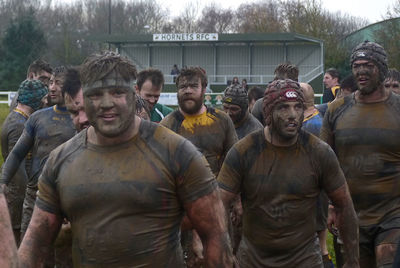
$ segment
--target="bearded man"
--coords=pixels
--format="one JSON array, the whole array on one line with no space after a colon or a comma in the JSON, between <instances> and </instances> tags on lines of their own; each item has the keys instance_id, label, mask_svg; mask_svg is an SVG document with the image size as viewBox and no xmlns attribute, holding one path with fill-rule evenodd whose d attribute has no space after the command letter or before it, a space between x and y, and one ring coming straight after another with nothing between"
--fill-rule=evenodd
<instances>
[{"instance_id":1,"label":"bearded man","mask_svg":"<svg viewBox=\"0 0 400 268\"><path fill-rule=\"evenodd\" d=\"M218 177L222 199L227 209L238 193L241 194L243 207L243 236L236 255L241 267L302 267L307 268L322 267L321 251L316 234L315 215L318 195L323 189L337 207L336 215L340 220L339 228L342 234L348 259L344 267L358 267L358 237L356 217L346 182L336 157L331 148L316 137L301 129L304 116L304 97L298 83L292 80L286 79L274 81L268 85L263 100L263 107L266 125L264 129L253 132L235 144L228 153Z\"/></svg>"},{"instance_id":2,"label":"bearded man","mask_svg":"<svg viewBox=\"0 0 400 268\"><path fill-rule=\"evenodd\" d=\"M388 72L387 61L387 55L383 47L376 43L366 41L358 45L353 51L351 57L351 64L352 72L358 87L357 91L348 96L336 100L330 104L325 115L320 137L330 145L337 155L347 181L358 217L360 237L360 267L392 267L397 244L400 239L400 156L400 96L386 89L383 83ZM328 228L332 228L336 218L328 216ZM331 206L330 212L337 208Z\"/></svg>"}]
</instances>

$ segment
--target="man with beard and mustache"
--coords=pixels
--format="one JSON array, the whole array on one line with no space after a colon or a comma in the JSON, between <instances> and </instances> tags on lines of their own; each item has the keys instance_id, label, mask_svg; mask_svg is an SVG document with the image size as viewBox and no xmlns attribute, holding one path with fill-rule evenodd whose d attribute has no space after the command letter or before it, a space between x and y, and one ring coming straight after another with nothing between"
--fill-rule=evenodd
<instances>
[{"instance_id":1,"label":"man with beard and mustache","mask_svg":"<svg viewBox=\"0 0 400 268\"><path fill-rule=\"evenodd\" d=\"M287 79L274 81L268 85L263 100L263 107L266 125L264 129L253 132L235 144L228 153L218 177L221 197L227 209L239 192L243 203L243 236L236 255L241 267L288 267L305 268L322 267L321 250L315 233L316 227L315 217L318 194L323 189L337 207L336 214L340 220L339 228L342 234L348 259L345 267L358 267L358 237L356 216L345 179L335 155L329 146L316 137L301 129L304 116L304 98L298 82Z\"/></svg>"},{"instance_id":2,"label":"man with beard and mustache","mask_svg":"<svg viewBox=\"0 0 400 268\"><path fill-rule=\"evenodd\" d=\"M222 111L204 105L204 96L207 85L207 78L204 70L198 67L183 68L176 80L177 92L179 108L165 117L160 123L170 129L184 137L193 143L206 158L210 166L213 173L217 176L226 154L233 144L238 140L233 123L227 114ZM192 251L191 247L192 241L190 230L182 234L183 245L187 255L187 265L193 268L197 260L198 254ZM196 239L195 231L194 235Z\"/></svg>"},{"instance_id":3,"label":"man with beard and mustache","mask_svg":"<svg viewBox=\"0 0 400 268\"><path fill-rule=\"evenodd\" d=\"M298 81L299 71L298 67L296 65L288 63L281 63L275 68L274 73L274 80L283 79L290 79L296 81ZM256 101L251 112L255 118L256 117L265 127L265 120L263 112L263 99L261 98Z\"/></svg>"},{"instance_id":4,"label":"man with beard and mustache","mask_svg":"<svg viewBox=\"0 0 400 268\"><path fill-rule=\"evenodd\" d=\"M205 159L189 141L157 124L140 118L136 115L134 85L136 77L136 67L127 59L113 52L107 52L89 56L82 65L81 78L85 110L91 126L83 130L51 153L40 177L38 195L32 220L19 250L19 259L22 267L41 267L59 230L64 217L71 221L73 260L75 267L184 267L182 251L179 242L181 221L185 214L199 233L207 249L205 256L207 267L232 267L233 256L230 248L223 208L214 177Z\"/></svg>"},{"instance_id":5,"label":"man with beard and mustache","mask_svg":"<svg viewBox=\"0 0 400 268\"><path fill-rule=\"evenodd\" d=\"M359 221L360 245L360 267L392 267L396 246L400 237L400 152L400 96L384 88L383 82L388 71L387 62L387 55L383 47L375 43L366 41L356 46L351 55L351 64L352 72L358 86L358 90L350 95L336 100L330 104L325 115L320 137L329 144L336 153L348 183ZM335 223L335 217L328 216L328 228L332 228ZM330 207L329 212L334 211L337 207Z\"/></svg>"},{"instance_id":6,"label":"man with beard and mustache","mask_svg":"<svg viewBox=\"0 0 400 268\"><path fill-rule=\"evenodd\" d=\"M227 152L238 139L233 123L227 114L217 109L204 105L204 97L207 84L207 78L204 70L198 67L193 67L182 69L176 80L178 102L179 108L164 118L160 123L170 129L191 141L203 154L206 158L214 174L217 175Z\"/></svg>"}]
</instances>

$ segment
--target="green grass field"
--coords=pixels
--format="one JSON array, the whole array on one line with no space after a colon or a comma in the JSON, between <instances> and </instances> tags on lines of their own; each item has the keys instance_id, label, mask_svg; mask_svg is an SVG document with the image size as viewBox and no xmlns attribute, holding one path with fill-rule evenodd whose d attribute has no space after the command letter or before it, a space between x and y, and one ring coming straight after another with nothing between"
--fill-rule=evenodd
<instances>
[{"instance_id":1,"label":"green grass field","mask_svg":"<svg viewBox=\"0 0 400 268\"><path fill-rule=\"evenodd\" d=\"M0 125L2 128L3 123L7 116L9 112L9 106L6 104L0 104ZM328 248L330 255L331 255L334 262L336 264L335 260L335 256L333 248L332 236L329 232L328 237ZM1 154L0 155L0 163L2 166L3 162L3 158ZM1 145L0 143L0 147L1 149Z\"/></svg>"}]
</instances>

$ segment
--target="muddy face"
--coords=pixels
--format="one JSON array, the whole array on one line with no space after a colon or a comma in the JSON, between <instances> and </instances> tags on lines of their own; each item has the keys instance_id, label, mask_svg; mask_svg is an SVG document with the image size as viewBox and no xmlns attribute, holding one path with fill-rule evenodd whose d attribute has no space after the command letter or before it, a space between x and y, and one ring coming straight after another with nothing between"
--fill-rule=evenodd
<instances>
[{"instance_id":1,"label":"muddy face","mask_svg":"<svg viewBox=\"0 0 400 268\"><path fill-rule=\"evenodd\" d=\"M276 104L273 110L272 115L272 128L273 132L272 137L284 143L291 144L294 139L297 139L298 133L302 125L304 108L300 102L292 102L288 101Z\"/></svg>"},{"instance_id":2,"label":"muddy face","mask_svg":"<svg viewBox=\"0 0 400 268\"><path fill-rule=\"evenodd\" d=\"M84 99L85 101L85 110L90 124L94 127L97 132L106 137L116 137L125 133L134 121L135 116L135 99L132 89L111 87L107 88L101 88L89 89L85 91Z\"/></svg>"},{"instance_id":3,"label":"muddy face","mask_svg":"<svg viewBox=\"0 0 400 268\"><path fill-rule=\"evenodd\" d=\"M362 95L368 95L372 93L379 87L380 83L380 76L378 67L371 61L367 60L358 60L353 63L352 67L352 71L357 84L359 90Z\"/></svg>"},{"instance_id":4,"label":"muddy face","mask_svg":"<svg viewBox=\"0 0 400 268\"><path fill-rule=\"evenodd\" d=\"M49 103L50 106L58 104L59 105L63 105L64 103L64 97L63 99L61 88L64 81L59 77L52 75L50 80L48 97Z\"/></svg>"},{"instance_id":5,"label":"muddy face","mask_svg":"<svg viewBox=\"0 0 400 268\"><path fill-rule=\"evenodd\" d=\"M184 112L188 114L194 114L198 112L201 108L203 104L205 89L202 88L200 78L196 77L190 78L183 77L185 78L180 79L178 85L178 103L180 108Z\"/></svg>"},{"instance_id":6,"label":"muddy face","mask_svg":"<svg viewBox=\"0 0 400 268\"><path fill-rule=\"evenodd\" d=\"M400 94L400 82L392 79L387 79L384 81L384 85L385 89L389 90L397 94Z\"/></svg>"},{"instance_id":7,"label":"muddy face","mask_svg":"<svg viewBox=\"0 0 400 268\"><path fill-rule=\"evenodd\" d=\"M245 113L246 111L242 109L239 105L234 104L224 103L223 105L223 109L230 117L233 123L238 123L242 120L245 115Z\"/></svg>"},{"instance_id":8,"label":"muddy face","mask_svg":"<svg viewBox=\"0 0 400 268\"><path fill-rule=\"evenodd\" d=\"M79 132L84 129L90 126L86 113L84 109L84 102L82 90L81 89L73 99L69 94L65 94L65 105L71 116L71 118L76 129Z\"/></svg>"}]
</instances>

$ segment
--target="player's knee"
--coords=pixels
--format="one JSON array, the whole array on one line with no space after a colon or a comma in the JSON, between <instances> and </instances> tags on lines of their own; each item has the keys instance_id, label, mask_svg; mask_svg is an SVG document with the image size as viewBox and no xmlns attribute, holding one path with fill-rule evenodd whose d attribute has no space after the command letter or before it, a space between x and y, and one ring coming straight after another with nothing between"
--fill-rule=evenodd
<instances>
[{"instance_id":1,"label":"player's knee","mask_svg":"<svg viewBox=\"0 0 400 268\"><path fill-rule=\"evenodd\" d=\"M376 247L376 258L377 268L392 268L393 261L396 253L396 248L397 248L396 244L382 244Z\"/></svg>"}]
</instances>

